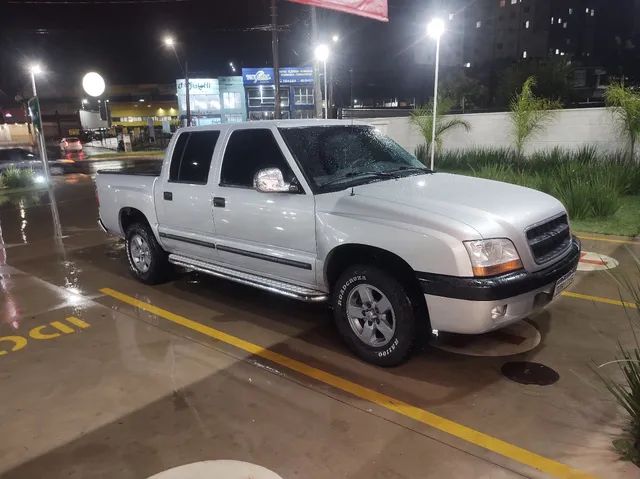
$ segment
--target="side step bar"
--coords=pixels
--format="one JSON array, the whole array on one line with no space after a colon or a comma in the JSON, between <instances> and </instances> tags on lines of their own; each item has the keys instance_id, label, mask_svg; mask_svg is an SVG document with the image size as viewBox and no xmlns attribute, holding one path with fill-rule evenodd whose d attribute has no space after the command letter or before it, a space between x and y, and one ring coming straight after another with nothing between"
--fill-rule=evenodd
<instances>
[{"instance_id":1,"label":"side step bar","mask_svg":"<svg viewBox=\"0 0 640 479\"><path fill-rule=\"evenodd\" d=\"M168 259L171 264L191 269L214 276L226 279L299 300L309 302L320 302L325 301L329 298L326 293L308 288L264 277L249 273L239 271L229 268L204 262L196 259L174 254L170 254Z\"/></svg>"}]
</instances>

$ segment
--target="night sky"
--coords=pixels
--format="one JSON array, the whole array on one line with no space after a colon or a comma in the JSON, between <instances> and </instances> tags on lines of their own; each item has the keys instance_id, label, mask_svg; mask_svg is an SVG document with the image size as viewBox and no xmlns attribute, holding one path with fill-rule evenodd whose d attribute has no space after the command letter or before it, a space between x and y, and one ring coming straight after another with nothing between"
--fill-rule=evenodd
<instances>
[{"instance_id":1,"label":"night sky","mask_svg":"<svg viewBox=\"0 0 640 479\"><path fill-rule=\"evenodd\" d=\"M227 63L232 60L237 67L270 65L271 59L271 32L259 30L270 22L268 0L175 0L136 2L117 0L45 0L19 1L3 0L0 13L1 24L0 33L0 103L4 103L29 86L25 66L32 60L39 60L48 72L40 81L44 93L61 94L79 85L82 74L92 70L100 72L110 84L147 83L172 83L180 74L174 56L162 44L162 37L170 32L178 40L181 55L188 55L192 77L203 75L212 76L232 74ZM335 59L337 79L347 78L350 65L354 69L357 83L363 87L373 83L389 83L391 90L403 81L413 56L411 45L422 39L427 15L423 0L389 0L389 23L318 9L320 30L328 41L334 32L340 33L339 54ZM313 48L310 33L309 7L279 0L280 22L286 29L280 36L281 66L309 64Z\"/></svg>"}]
</instances>

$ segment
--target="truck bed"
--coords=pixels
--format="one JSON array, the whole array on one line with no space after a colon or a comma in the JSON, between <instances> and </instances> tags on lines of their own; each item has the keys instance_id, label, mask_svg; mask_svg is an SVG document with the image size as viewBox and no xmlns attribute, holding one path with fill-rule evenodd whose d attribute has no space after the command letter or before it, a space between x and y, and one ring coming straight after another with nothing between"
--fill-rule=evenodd
<instances>
[{"instance_id":1,"label":"truck bed","mask_svg":"<svg viewBox=\"0 0 640 479\"><path fill-rule=\"evenodd\" d=\"M97 171L98 174L129 175L142 176L160 176L162 167L162 161L151 161L144 164L137 164L118 169L102 169Z\"/></svg>"}]
</instances>

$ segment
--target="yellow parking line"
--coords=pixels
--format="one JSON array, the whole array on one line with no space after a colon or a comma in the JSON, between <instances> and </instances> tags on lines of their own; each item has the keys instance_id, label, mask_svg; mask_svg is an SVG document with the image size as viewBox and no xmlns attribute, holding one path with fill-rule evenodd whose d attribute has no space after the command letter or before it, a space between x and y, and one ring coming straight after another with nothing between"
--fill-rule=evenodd
<instances>
[{"instance_id":1,"label":"yellow parking line","mask_svg":"<svg viewBox=\"0 0 640 479\"><path fill-rule=\"evenodd\" d=\"M598 237L583 235L576 235L579 239L584 240L591 240L598 241L615 243L622 244L629 244L636 245L640 246L640 241L628 240L623 240L606 238Z\"/></svg>"},{"instance_id":2,"label":"yellow parking line","mask_svg":"<svg viewBox=\"0 0 640 479\"><path fill-rule=\"evenodd\" d=\"M568 291L564 291L560 295L567 297L595 302L625 307L635 309L638 307L635 303L617 300L609 298L595 296L584 294Z\"/></svg>"},{"instance_id":3,"label":"yellow parking line","mask_svg":"<svg viewBox=\"0 0 640 479\"><path fill-rule=\"evenodd\" d=\"M319 369L310 366L304 363L198 322L147 303L109 288L102 288L100 292L118 300L225 343L321 382L378 405L384 408L444 432L475 445L558 478L584 479L595 477L586 473L478 431L392 397Z\"/></svg>"}]
</instances>

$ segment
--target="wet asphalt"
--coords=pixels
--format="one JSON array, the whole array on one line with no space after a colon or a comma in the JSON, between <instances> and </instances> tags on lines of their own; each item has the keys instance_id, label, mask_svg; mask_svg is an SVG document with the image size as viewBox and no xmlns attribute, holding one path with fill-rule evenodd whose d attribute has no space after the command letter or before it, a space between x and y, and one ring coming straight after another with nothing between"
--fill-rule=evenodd
<instances>
[{"instance_id":1,"label":"wet asphalt","mask_svg":"<svg viewBox=\"0 0 640 479\"><path fill-rule=\"evenodd\" d=\"M639 477L636 467L619 460L611 445L624 423L623 416L594 372L594 366L614 359L618 340L631 344L629 318L621 306L565 296L527 322L539 337L528 350L517 349L528 338L504 335L501 356L471 356L423 345L406 365L386 370L360 362L341 344L326 306L302 304L197 273L185 273L160 286L144 286L129 275L121 240L105 236L96 226L97 212L92 169L55 178L53 189L0 197L0 425L0 478L106 477L144 478L179 465L207 460L234 459L261 465L286 478L548 477L544 473L375 404L251 354L101 292L106 287L145 303L299 361L314 370L321 370L598 477ZM501 370L508 361L533 361L555 370L559 379L548 386L518 383L504 377ZM607 272L579 272L571 291L602 298L620 299L617 285ZM640 245L584 239L584 249L615 257L620 264L616 272L633 273L632 254L640 255ZM126 166L116 161L100 168Z\"/></svg>"}]
</instances>

